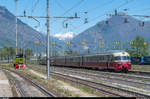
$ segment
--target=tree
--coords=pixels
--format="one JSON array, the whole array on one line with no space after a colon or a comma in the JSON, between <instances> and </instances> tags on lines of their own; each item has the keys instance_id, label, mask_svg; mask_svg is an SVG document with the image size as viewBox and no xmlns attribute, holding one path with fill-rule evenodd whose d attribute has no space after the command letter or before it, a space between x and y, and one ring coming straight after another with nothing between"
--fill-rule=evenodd
<instances>
[{"instance_id":1,"label":"tree","mask_svg":"<svg viewBox=\"0 0 150 99\"><path fill-rule=\"evenodd\" d=\"M2 47L0 50L0 59L3 60L5 55L4 56L4 51Z\"/></svg>"},{"instance_id":2,"label":"tree","mask_svg":"<svg viewBox=\"0 0 150 99\"><path fill-rule=\"evenodd\" d=\"M33 57L33 51L31 49L28 48L25 50L25 54L28 61L32 55Z\"/></svg>"},{"instance_id":3,"label":"tree","mask_svg":"<svg viewBox=\"0 0 150 99\"><path fill-rule=\"evenodd\" d=\"M57 51L56 56L62 56L62 55L59 51L58 53Z\"/></svg>"},{"instance_id":4,"label":"tree","mask_svg":"<svg viewBox=\"0 0 150 99\"><path fill-rule=\"evenodd\" d=\"M75 55L79 53L76 51L72 51L70 48L69 51L65 51L64 54L65 55Z\"/></svg>"},{"instance_id":5,"label":"tree","mask_svg":"<svg viewBox=\"0 0 150 99\"><path fill-rule=\"evenodd\" d=\"M131 56L132 57L142 57L148 55L148 43L145 42L143 37L139 35L137 36L136 37L134 41L133 41L131 45L131 49L126 49L126 50Z\"/></svg>"},{"instance_id":6,"label":"tree","mask_svg":"<svg viewBox=\"0 0 150 99\"><path fill-rule=\"evenodd\" d=\"M88 54L90 54L90 49L88 47Z\"/></svg>"},{"instance_id":7,"label":"tree","mask_svg":"<svg viewBox=\"0 0 150 99\"><path fill-rule=\"evenodd\" d=\"M4 57L6 57L9 63L10 57L12 60L15 54L15 49L13 47L9 46L4 46L3 49L3 51L2 51L4 55Z\"/></svg>"}]
</instances>

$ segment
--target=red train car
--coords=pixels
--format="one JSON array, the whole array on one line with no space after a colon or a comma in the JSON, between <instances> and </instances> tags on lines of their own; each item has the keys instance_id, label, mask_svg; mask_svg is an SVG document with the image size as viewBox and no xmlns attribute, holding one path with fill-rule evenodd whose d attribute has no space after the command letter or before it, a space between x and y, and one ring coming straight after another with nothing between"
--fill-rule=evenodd
<instances>
[{"instance_id":1,"label":"red train car","mask_svg":"<svg viewBox=\"0 0 150 99\"><path fill-rule=\"evenodd\" d=\"M131 69L131 62L129 54L126 52L114 52L114 53L98 54L92 55L88 55L72 56L63 56L55 57L51 58L51 65L62 66L66 66L79 67L83 67L102 69L110 69L122 71L129 71L127 70Z\"/></svg>"}]
</instances>

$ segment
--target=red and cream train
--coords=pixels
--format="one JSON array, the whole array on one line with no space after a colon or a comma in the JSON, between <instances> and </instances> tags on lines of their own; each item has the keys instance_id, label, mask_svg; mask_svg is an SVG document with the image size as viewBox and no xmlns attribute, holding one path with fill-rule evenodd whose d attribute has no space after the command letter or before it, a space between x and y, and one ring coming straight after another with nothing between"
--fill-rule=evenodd
<instances>
[{"instance_id":1,"label":"red and cream train","mask_svg":"<svg viewBox=\"0 0 150 99\"><path fill-rule=\"evenodd\" d=\"M102 54L88 55L72 56L64 56L52 57L51 60L51 65L56 66L60 66L77 67L84 67L98 69L111 69L119 71L129 71L127 70L131 69L131 62L129 54L126 52L114 52L112 53ZM44 61L40 61L41 64L44 64L47 62L45 60L45 63L42 62Z\"/></svg>"}]
</instances>

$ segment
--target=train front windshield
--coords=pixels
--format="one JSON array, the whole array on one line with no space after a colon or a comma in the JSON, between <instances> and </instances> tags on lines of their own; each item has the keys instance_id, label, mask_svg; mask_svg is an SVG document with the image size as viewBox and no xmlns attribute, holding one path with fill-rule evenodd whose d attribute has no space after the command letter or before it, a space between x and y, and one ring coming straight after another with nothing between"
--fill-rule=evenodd
<instances>
[{"instance_id":1,"label":"train front windshield","mask_svg":"<svg viewBox=\"0 0 150 99\"><path fill-rule=\"evenodd\" d=\"M116 55L115 60L130 60L130 57L128 56L117 56Z\"/></svg>"}]
</instances>

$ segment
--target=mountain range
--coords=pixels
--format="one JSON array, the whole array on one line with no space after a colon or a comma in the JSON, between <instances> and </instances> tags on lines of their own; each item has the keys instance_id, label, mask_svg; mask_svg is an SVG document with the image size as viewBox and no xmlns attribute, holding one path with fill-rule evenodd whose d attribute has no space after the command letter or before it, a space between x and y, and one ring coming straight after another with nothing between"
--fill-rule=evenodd
<instances>
[{"instance_id":1,"label":"mountain range","mask_svg":"<svg viewBox=\"0 0 150 99\"><path fill-rule=\"evenodd\" d=\"M45 54L46 50L46 35L43 34L30 27L30 26L23 22L19 19L17 19L17 23L18 29L17 27L18 35L18 47L22 47L29 48L35 51L36 52L44 52ZM11 46L15 47L16 45L16 37L15 20L15 16L6 9L5 7L1 6L0 7L0 47L7 46ZM59 39L52 37L51 36L51 41L56 41L56 43L61 43L59 42L63 43L64 42L59 40ZM35 44L35 41L39 41L39 44ZM56 49L60 49L60 48L56 46Z\"/></svg>"},{"instance_id":2,"label":"mountain range","mask_svg":"<svg viewBox=\"0 0 150 99\"><path fill-rule=\"evenodd\" d=\"M93 26L87 29L78 35L73 38L71 42L74 42L74 45L78 45L80 47L73 47L72 45L72 49L77 50L81 50L81 51L85 49L85 47L90 49L93 51L97 51L98 52L101 50L119 49L120 51L120 49L124 50L124 49L128 48L129 45L131 41L133 41L136 37L137 35L141 35L144 39L145 41L149 43L150 41L150 23L149 21L145 21L144 24L143 23L143 21L137 19L131 16L126 16L126 14L122 12L121 12L114 16L113 16L106 21L101 21L96 24ZM81 45L81 41L82 42L85 41L86 43L85 45ZM118 45L116 45L116 42L120 42L120 44ZM105 43L101 45L100 42L101 42ZM141 25L143 24L143 26Z\"/></svg>"},{"instance_id":3,"label":"mountain range","mask_svg":"<svg viewBox=\"0 0 150 99\"><path fill-rule=\"evenodd\" d=\"M134 40L137 35L142 35L140 36L144 37L145 41L149 43L150 41L150 35L149 37L150 29L150 23L149 21L145 21L143 26L142 27L143 22L144 21L142 21L130 16L125 16L126 14L121 12L116 15L113 16L106 21L104 20L97 23L93 26L85 30L79 34L74 36L70 41L72 43L68 46L65 41L53 36L51 36L51 42L55 40L55 45L52 45L52 52L62 52L70 49L74 51L77 51L81 53L86 53L90 50L92 52L96 52L113 49L124 49L129 47L129 42ZM46 35L43 34L30 27L30 26L18 19L17 18L18 29L17 27L18 33L18 46L21 47L30 48L37 52L46 52ZM6 45L13 46L15 47L16 36L15 27L15 16L11 13L4 7L0 5L0 47L2 47ZM115 44L116 40L120 42L119 46ZM39 41L38 45L35 44L35 41ZM85 42L84 46L83 44L82 46L81 42ZM100 42L102 42L105 44L100 45Z\"/></svg>"}]
</instances>

